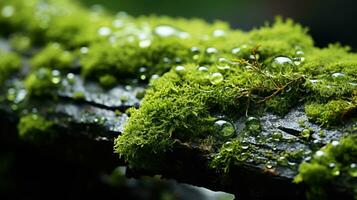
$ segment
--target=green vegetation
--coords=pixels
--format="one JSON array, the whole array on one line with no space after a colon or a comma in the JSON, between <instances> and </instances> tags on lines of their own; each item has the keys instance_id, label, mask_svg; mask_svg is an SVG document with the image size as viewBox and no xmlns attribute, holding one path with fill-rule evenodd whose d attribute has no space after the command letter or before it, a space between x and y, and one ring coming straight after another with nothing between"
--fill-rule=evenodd
<instances>
[{"instance_id":1,"label":"green vegetation","mask_svg":"<svg viewBox=\"0 0 357 200\"><path fill-rule=\"evenodd\" d=\"M341 181L340 177L349 177L345 179L349 182L349 186L346 190L352 192L356 197L357 192L355 187L357 183L356 181L357 173L357 135L351 135L344 138L339 141L333 141L329 144L324 147L320 150L316 152L313 158L310 162L301 163L299 172L294 181L298 183L303 182L310 186L308 195L309 199L322 199L326 198L327 193L326 188L333 187L331 183L337 183Z\"/></svg>"},{"instance_id":2,"label":"green vegetation","mask_svg":"<svg viewBox=\"0 0 357 200\"><path fill-rule=\"evenodd\" d=\"M294 22L277 18L275 22L248 32L231 29L226 23L218 22L210 24L198 19L189 20L152 16L134 18L123 13L113 16L103 10L89 11L69 1L47 1L29 0L25 3L20 0L5 0L0 3L0 14L1 35L12 38L14 50L21 52L28 48L28 44L42 48L31 60L31 69L23 81L30 98L46 97L56 100L55 89L61 86L61 75L70 71L81 74L86 80L95 82L108 89L116 85L133 81L150 84L139 108L126 111L130 116L123 133L115 141L115 151L128 162L132 168L157 169L165 162L165 156L179 144L197 146L206 153L211 160L210 167L227 174L231 165L239 165L248 159L263 164L253 156L259 149L245 144L243 140L248 137L257 137L257 144L263 144L268 140L279 141L285 139L280 131L263 137L259 117L267 111L283 116L296 106L303 105L310 121L326 128L331 128L349 120L355 123L356 119L351 117L357 110L357 54L350 52L349 48L335 44L324 48L314 47L312 38L307 34L307 30ZM316 157L311 162L302 164L296 182L305 182L311 186L311 195L321 196L323 188L335 177L330 168ZM341 168L340 173L344 173L354 160L355 137L350 136L340 141L340 145L336 147L328 145L322 150ZM296 170L302 158L303 151L297 150L291 152L275 153L270 151L260 152L271 161L266 163L266 168L273 170L273 165L290 167ZM20 121L19 127L20 135L27 135L27 132L46 132L53 124L40 117L25 116ZM15 56L0 57L0 70L6 72L3 80L15 69L19 67L20 60ZM307 127L300 132L299 139L312 142L312 131ZM238 130L233 121L243 119L245 126ZM84 97L84 93L75 93L74 98L81 101ZM295 160L299 163L289 163L287 159ZM37 126L39 121L45 126Z\"/></svg>"},{"instance_id":3,"label":"green vegetation","mask_svg":"<svg viewBox=\"0 0 357 200\"><path fill-rule=\"evenodd\" d=\"M0 84L1 84L11 75L19 70L21 66L21 58L15 53L4 52L0 50Z\"/></svg>"},{"instance_id":4,"label":"green vegetation","mask_svg":"<svg viewBox=\"0 0 357 200\"><path fill-rule=\"evenodd\" d=\"M42 141L46 142L46 140L49 140L54 137L53 133L53 129L54 123L45 119L45 118L39 115L35 114L27 114L29 115L22 116L18 125L18 129L20 138L30 141L35 142Z\"/></svg>"}]
</instances>

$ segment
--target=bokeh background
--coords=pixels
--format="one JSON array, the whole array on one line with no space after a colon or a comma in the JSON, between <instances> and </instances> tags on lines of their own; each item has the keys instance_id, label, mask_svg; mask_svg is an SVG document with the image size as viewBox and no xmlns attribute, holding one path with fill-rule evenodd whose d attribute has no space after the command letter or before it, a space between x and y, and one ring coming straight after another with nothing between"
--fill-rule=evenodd
<instances>
[{"instance_id":1,"label":"bokeh background","mask_svg":"<svg viewBox=\"0 0 357 200\"><path fill-rule=\"evenodd\" d=\"M277 15L291 18L305 26L309 27L310 33L313 37L317 46L323 47L330 43L334 43L338 42L352 47L353 51L357 50L357 0L76 0L89 7L98 4L102 5L111 12L124 11L133 16L154 14L189 18L201 18L208 21L219 20L223 20L229 22L232 27L247 30L263 25L266 22L272 22Z\"/></svg>"}]
</instances>

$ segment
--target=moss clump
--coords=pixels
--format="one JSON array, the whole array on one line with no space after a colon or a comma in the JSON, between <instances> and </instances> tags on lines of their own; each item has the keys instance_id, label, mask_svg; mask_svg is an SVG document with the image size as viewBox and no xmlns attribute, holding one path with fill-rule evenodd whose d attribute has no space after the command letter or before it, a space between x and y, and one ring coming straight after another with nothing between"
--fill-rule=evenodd
<instances>
[{"instance_id":1,"label":"moss clump","mask_svg":"<svg viewBox=\"0 0 357 200\"><path fill-rule=\"evenodd\" d=\"M30 141L37 142L40 140L43 141L53 138L53 129L54 123L45 119L45 118L39 115L35 114L27 114L29 115L22 116L18 125L18 129L20 138Z\"/></svg>"},{"instance_id":2,"label":"moss clump","mask_svg":"<svg viewBox=\"0 0 357 200\"><path fill-rule=\"evenodd\" d=\"M15 53L4 52L0 50L0 82L1 84L12 74L16 72L20 69L21 65L21 58Z\"/></svg>"},{"instance_id":3,"label":"moss clump","mask_svg":"<svg viewBox=\"0 0 357 200\"><path fill-rule=\"evenodd\" d=\"M308 104L305 107L305 111L310 120L311 120L323 125L335 125L342 121L342 115L349 110L356 107L357 105L349 101L343 100L332 100L325 104L314 103Z\"/></svg>"},{"instance_id":4,"label":"moss clump","mask_svg":"<svg viewBox=\"0 0 357 200\"><path fill-rule=\"evenodd\" d=\"M117 79L114 76L110 75L106 74L108 75L104 75L99 78L99 81L100 85L106 88L112 87L113 86L117 83Z\"/></svg>"},{"instance_id":5,"label":"moss clump","mask_svg":"<svg viewBox=\"0 0 357 200\"><path fill-rule=\"evenodd\" d=\"M15 35L11 35L10 39L10 43L13 50L20 53L25 53L31 49L31 39L29 37L22 34L13 34Z\"/></svg>"},{"instance_id":6,"label":"moss clump","mask_svg":"<svg viewBox=\"0 0 357 200\"><path fill-rule=\"evenodd\" d=\"M58 76L54 76L54 75L50 69L46 68L41 68L28 75L24 81L25 88L27 89L29 95L33 97L50 96L54 96L52 95L56 92L55 90L58 86L59 80L60 82L60 77Z\"/></svg>"},{"instance_id":7,"label":"moss clump","mask_svg":"<svg viewBox=\"0 0 357 200\"><path fill-rule=\"evenodd\" d=\"M351 135L344 138L339 141L334 141L324 147L320 150L315 153L315 155L311 161L300 165L299 174L296 176L294 181L298 183L303 182L310 186L308 195L309 199L322 199L326 198L327 193L326 189L329 187L337 187L341 184L345 185L349 191L349 194L353 194L356 196L357 194L353 187L356 185L357 169L357 135ZM350 184L342 183L340 177L345 177L345 179Z\"/></svg>"},{"instance_id":8,"label":"moss clump","mask_svg":"<svg viewBox=\"0 0 357 200\"><path fill-rule=\"evenodd\" d=\"M45 68L55 69L59 69L67 71L71 69L72 66L73 68L73 63L74 57L71 52L67 51L62 48L60 44L56 43L50 43L43 49L38 53L31 59L31 64L34 69Z\"/></svg>"}]
</instances>

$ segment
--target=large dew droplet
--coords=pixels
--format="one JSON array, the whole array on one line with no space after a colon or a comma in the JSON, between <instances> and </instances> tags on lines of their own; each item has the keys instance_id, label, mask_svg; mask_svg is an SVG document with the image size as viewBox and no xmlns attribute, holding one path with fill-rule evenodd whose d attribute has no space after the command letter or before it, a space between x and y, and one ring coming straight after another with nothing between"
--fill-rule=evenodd
<instances>
[{"instance_id":1,"label":"large dew droplet","mask_svg":"<svg viewBox=\"0 0 357 200\"><path fill-rule=\"evenodd\" d=\"M178 31L174 28L170 26L166 25L160 25L155 28L155 33L160 36L163 37L167 37L176 35Z\"/></svg>"},{"instance_id":2,"label":"large dew droplet","mask_svg":"<svg viewBox=\"0 0 357 200\"><path fill-rule=\"evenodd\" d=\"M216 73L211 74L209 78L209 80L212 84L216 85L222 82L224 79L222 74L218 72L214 72Z\"/></svg>"},{"instance_id":3,"label":"large dew droplet","mask_svg":"<svg viewBox=\"0 0 357 200\"><path fill-rule=\"evenodd\" d=\"M2 16L6 18L13 16L13 15L15 11L14 7L9 5L5 6L4 6L1 11Z\"/></svg>"},{"instance_id":4,"label":"large dew droplet","mask_svg":"<svg viewBox=\"0 0 357 200\"><path fill-rule=\"evenodd\" d=\"M232 136L235 132L235 128L234 124L230 122L223 119L220 119L214 122L215 129L219 132L220 135L224 137L228 137Z\"/></svg>"},{"instance_id":5,"label":"large dew droplet","mask_svg":"<svg viewBox=\"0 0 357 200\"><path fill-rule=\"evenodd\" d=\"M273 59L269 68L269 71L277 73L285 73L294 71L296 66L295 65L292 59L286 56L278 56Z\"/></svg>"}]
</instances>

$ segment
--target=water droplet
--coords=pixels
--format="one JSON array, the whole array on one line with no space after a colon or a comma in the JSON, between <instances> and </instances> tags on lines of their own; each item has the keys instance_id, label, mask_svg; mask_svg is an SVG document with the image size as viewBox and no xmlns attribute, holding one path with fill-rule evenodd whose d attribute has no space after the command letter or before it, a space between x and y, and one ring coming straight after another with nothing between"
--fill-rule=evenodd
<instances>
[{"instance_id":1,"label":"water droplet","mask_svg":"<svg viewBox=\"0 0 357 200\"><path fill-rule=\"evenodd\" d=\"M158 74L154 74L151 76L151 80L155 80L159 78L160 76Z\"/></svg>"},{"instance_id":2,"label":"water droplet","mask_svg":"<svg viewBox=\"0 0 357 200\"><path fill-rule=\"evenodd\" d=\"M208 68L204 66L201 66L197 69L202 72L207 72L208 70Z\"/></svg>"},{"instance_id":3,"label":"water droplet","mask_svg":"<svg viewBox=\"0 0 357 200\"><path fill-rule=\"evenodd\" d=\"M300 136L306 139L310 137L311 133L312 132L308 129L303 129L300 134Z\"/></svg>"},{"instance_id":4,"label":"water droplet","mask_svg":"<svg viewBox=\"0 0 357 200\"><path fill-rule=\"evenodd\" d=\"M270 161L268 161L265 166L265 167L269 169L273 168L273 166Z\"/></svg>"},{"instance_id":5,"label":"water droplet","mask_svg":"<svg viewBox=\"0 0 357 200\"><path fill-rule=\"evenodd\" d=\"M171 63L171 59L170 59L166 57L164 57L163 60L163 62L168 64Z\"/></svg>"},{"instance_id":6,"label":"water droplet","mask_svg":"<svg viewBox=\"0 0 357 200\"><path fill-rule=\"evenodd\" d=\"M229 70L230 68L230 66L228 64L232 63L227 59L225 58L219 58L217 64L217 68L221 70Z\"/></svg>"},{"instance_id":7,"label":"water droplet","mask_svg":"<svg viewBox=\"0 0 357 200\"><path fill-rule=\"evenodd\" d=\"M112 24L114 27L119 28L123 26L124 24L122 20L118 19L117 19L113 21Z\"/></svg>"},{"instance_id":8,"label":"water droplet","mask_svg":"<svg viewBox=\"0 0 357 200\"><path fill-rule=\"evenodd\" d=\"M330 163L327 165L331 168L333 168L337 165L334 163Z\"/></svg>"},{"instance_id":9,"label":"water droplet","mask_svg":"<svg viewBox=\"0 0 357 200\"><path fill-rule=\"evenodd\" d=\"M13 15L15 11L14 7L9 5L7 5L3 7L1 11L2 16L6 18L13 16Z\"/></svg>"},{"instance_id":10,"label":"water droplet","mask_svg":"<svg viewBox=\"0 0 357 200\"><path fill-rule=\"evenodd\" d=\"M81 47L80 50L81 54L87 54L89 50L88 47Z\"/></svg>"},{"instance_id":11,"label":"water droplet","mask_svg":"<svg viewBox=\"0 0 357 200\"><path fill-rule=\"evenodd\" d=\"M257 134L261 132L261 127L260 120L258 118L254 117L248 117L248 118L245 122L246 127L247 131L251 134Z\"/></svg>"},{"instance_id":12,"label":"water droplet","mask_svg":"<svg viewBox=\"0 0 357 200\"><path fill-rule=\"evenodd\" d=\"M356 177L357 177L357 164L356 163L352 163L350 166L350 170L349 168L348 173L351 175L349 176Z\"/></svg>"},{"instance_id":13,"label":"water droplet","mask_svg":"<svg viewBox=\"0 0 357 200\"><path fill-rule=\"evenodd\" d=\"M151 40L143 40L139 42L139 47L142 48L146 48L150 46L151 44Z\"/></svg>"},{"instance_id":14,"label":"water droplet","mask_svg":"<svg viewBox=\"0 0 357 200\"><path fill-rule=\"evenodd\" d=\"M185 70L185 67L183 66L178 66L175 68L177 72L180 72Z\"/></svg>"},{"instance_id":15,"label":"water droplet","mask_svg":"<svg viewBox=\"0 0 357 200\"><path fill-rule=\"evenodd\" d=\"M221 135L225 137L229 137L233 135L235 133L235 129L234 125L230 122L223 119L220 119L216 121L215 120L214 125L216 129L220 134Z\"/></svg>"},{"instance_id":16,"label":"water droplet","mask_svg":"<svg viewBox=\"0 0 357 200\"><path fill-rule=\"evenodd\" d=\"M210 54L214 54L218 52L218 50L217 49L213 47L210 47L206 49L206 53Z\"/></svg>"},{"instance_id":17,"label":"water droplet","mask_svg":"<svg viewBox=\"0 0 357 200\"><path fill-rule=\"evenodd\" d=\"M140 78L142 80L146 80L146 75L141 75Z\"/></svg>"},{"instance_id":18,"label":"water droplet","mask_svg":"<svg viewBox=\"0 0 357 200\"><path fill-rule=\"evenodd\" d=\"M51 74L52 72L52 76L60 76L60 71L58 70L52 70Z\"/></svg>"},{"instance_id":19,"label":"water droplet","mask_svg":"<svg viewBox=\"0 0 357 200\"><path fill-rule=\"evenodd\" d=\"M53 77L51 81L52 81L52 83L56 84L60 83L61 79L60 77Z\"/></svg>"},{"instance_id":20,"label":"water droplet","mask_svg":"<svg viewBox=\"0 0 357 200\"><path fill-rule=\"evenodd\" d=\"M346 75L345 74L340 72L336 72L338 73L333 73L332 76L334 78L342 77Z\"/></svg>"},{"instance_id":21,"label":"water droplet","mask_svg":"<svg viewBox=\"0 0 357 200\"><path fill-rule=\"evenodd\" d=\"M213 73L212 73L209 78L209 81L213 84L215 85L221 83L224 79L223 75L221 73L217 72Z\"/></svg>"},{"instance_id":22,"label":"water droplet","mask_svg":"<svg viewBox=\"0 0 357 200\"><path fill-rule=\"evenodd\" d=\"M330 143L334 146L338 146L339 145L339 141L333 141Z\"/></svg>"},{"instance_id":23,"label":"water droplet","mask_svg":"<svg viewBox=\"0 0 357 200\"><path fill-rule=\"evenodd\" d=\"M167 37L175 35L178 31L174 28L170 26L166 25L161 25L156 27L154 32L158 35L162 37Z\"/></svg>"},{"instance_id":24,"label":"water droplet","mask_svg":"<svg viewBox=\"0 0 357 200\"><path fill-rule=\"evenodd\" d=\"M177 63L177 64L182 62L182 59L177 57L176 59L175 57L175 63Z\"/></svg>"},{"instance_id":25,"label":"water droplet","mask_svg":"<svg viewBox=\"0 0 357 200\"><path fill-rule=\"evenodd\" d=\"M300 56L305 54L304 53L304 52L300 50L295 53L295 54Z\"/></svg>"},{"instance_id":26,"label":"water droplet","mask_svg":"<svg viewBox=\"0 0 357 200\"><path fill-rule=\"evenodd\" d=\"M245 150L249 149L249 145L242 144L241 148L244 150Z\"/></svg>"},{"instance_id":27,"label":"water droplet","mask_svg":"<svg viewBox=\"0 0 357 200\"><path fill-rule=\"evenodd\" d=\"M186 32L178 32L177 35L179 38L184 39L191 37L190 36L190 34Z\"/></svg>"},{"instance_id":28,"label":"water droplet","mask_svg":"<svg viewBox=\"0 0 357 200\"><path fill-rule=\"evenodd\" d=\"M283 134L280 132L274 132L272 135L272 139L275 141L279 141L283 138Z\"/></svg>"},{"instance_id":29,"label":"water droplet","mask_svg":"<svg viewBox=\"0 0 357 200\"><path fill-rule=\"evenodd\" d=\"M238 54L239 53L241 49L239 48L233 48L231 51L232 54Z\"/></svg>"},{"instance_id":30,"label":"water droplet","mask_svg":"<svg viewBox=\"0 0 357 200\"><path fill-rule=\"evenodd\" d=\"M272 61L269 69L273 72L278 72L282 73L291 72L295 69L295 64L294 64L292 59L288 57L284 56L277 56L279 57L275 57Z\"/></svg>"},{"instance_id":31,"label":"water droplet","mask_svg":"<svg viewBox=\"0 0 357 200\"><path fill-rule=\"evenodd\" d=\"M66 77L68 78L66 79L73 80L75 77L76 76L72 73L68 73Z\"/></svg>"},{"instance_id":32,"label":"water droplet","mask_svg":"<svg viewBox=\"0 0 357 200\"><path fill-rule=\"evenodd\" d=\"M309 83L315 84L319 82L319 80L313 79L308 81L311 82Z\"/></svg>"},{"instance_id":33,"label":"water droplet","mask_svg":"<svg viewBox=\"0 0 357 200\"><path fill-rule=\"evenodd\" d=\"M99 28L97 32L99 34L97 35L103 36L107 36L111 34L111 29L108 27L103 27Z\"/></svg>"},{"instance_id":34,"label":"water droplet","mask_svg":"<svg viewBox=\"0 0 357 200\"><path fill-rule=\"evenodd\" d=\"M215 31L214 29L213 36L216 37L221 37L226 35L226 32L224 30L220 29L216 29Z\"/></svg>"},{"instance_id":35,"label":"water droplet","mask_svg":"<svg viewBox=\"0 0 357 200\"><path fill-rule=\"evenodd\" d=\"M318 150L317 152L316 150L315 156L317 157L321 157L325 155L326 154L322 151Z\"/></svg>"},{"instance_id":36,"label":"water droplet","mask_svg":"<svg viewBox=\"0 0 357 200\"><path fill-rule=\"evenodd\" d=\"M200 52L200 49L197 47L192 47L191 50L191 52L196 54Z\"/></svg>"}]
</instances>

